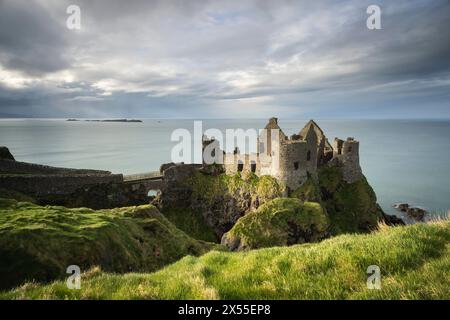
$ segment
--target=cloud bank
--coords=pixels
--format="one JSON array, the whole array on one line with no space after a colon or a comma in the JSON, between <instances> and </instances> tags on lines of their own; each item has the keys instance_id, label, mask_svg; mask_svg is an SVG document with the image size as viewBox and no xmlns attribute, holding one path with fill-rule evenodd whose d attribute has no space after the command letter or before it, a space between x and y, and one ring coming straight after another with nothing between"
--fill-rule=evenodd
<instances>
[{"instance_id":1,"label":"cloud bank","mask_svg":"<svg viewBox=\"0 0 450 320\"><path fill-rule=\"evenodd\" d=\"M91 1L21 0L0 0L0 117L127 117L232 118L239 117L262 118L270 116L306 118L391 118L450 117L450 5L448 1L305 1L244 0L238 1L140 1L101 0ZM372 3L381 7L382 30L370 30L366 28L367 8ZM66 9L71 3L81 7L81 30L69 30L66 26Z\"/></svg>"}]
</instances>

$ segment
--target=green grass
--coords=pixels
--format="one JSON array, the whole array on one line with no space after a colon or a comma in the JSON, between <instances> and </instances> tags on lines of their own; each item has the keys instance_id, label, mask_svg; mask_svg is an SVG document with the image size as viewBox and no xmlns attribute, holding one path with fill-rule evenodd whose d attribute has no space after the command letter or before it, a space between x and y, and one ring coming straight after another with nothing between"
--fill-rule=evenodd
<instances>
[{"instance_id":1,"label":"green grass","mask_svg":"<svg viewBox=\"0 0 450 320\"><path fill-rule=\"evenodd\" d=\"M319 203L309 202L301 202L300 200L291 198L278 198L265 203L256 210L251 212L239 219L233 227L225 236L232 248L238 248L242 250L252 249L275 246L290 245L298 243L318 241L324 237L329 226L328 216Z\"/></svg>"},{"instance_id":2,"label":"green grass","mask_svg":"<svg viewBox=\"0 0 450 320\"><path fill-rule=\"evenodd\" d=\"M178 228L183 231L190 236L196 239L211 242L220 242L216 235L213 229L205 223L205 221L202 215L198 210L194 210L190 208L172 208L164 208L163 212L164 216Z\"/></svg>"},{"instance_id":3,"label":"green grass","mask_svg":"<svg viewBox=\"0 0 450 320\"><path fill-rule=\"evenodd\" d=\"M0 199L0 288L8 288L30 280L47 281L66 276L66 268L73 264L80 266L82 270L87 270L93 266L101 266L104 270L113 272L154 271L187 255L201 255L216 245L193 239L177 228L171 223L154 207L150 205L97 211L85 208L70 209L56 206L42 206L10 199Z\"/></svg>"},{"instance_id":4,"label":"green grass","mask_svg":"<svg viewBox=\"0 0 450 320\"><path fill-rule=\"evenodd\" d=\"M31 283L11 291L0 294L1 299L450 299L450 222L443 221L427 224L421 224L399 227L382 227L379 231L371 234L343 235L317 243L304 244L287 247L277 247L234 253L212 251L198 258L189 256L157 272L151 273L132 273L123 275L104 273L97 269L85 274L81 282L81 290L68 290L64 281L59 281L46 285ZM366 285L367 277L366 270L369 265L378 265L381 270L381 290L369 290Z\"/></svg>"}]
</instances>

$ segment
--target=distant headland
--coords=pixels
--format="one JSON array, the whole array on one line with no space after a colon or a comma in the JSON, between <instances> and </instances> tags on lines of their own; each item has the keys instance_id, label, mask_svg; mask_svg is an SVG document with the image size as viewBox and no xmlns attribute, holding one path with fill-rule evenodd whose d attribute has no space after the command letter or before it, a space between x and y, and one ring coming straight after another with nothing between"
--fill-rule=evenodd
<instances>
[{"instance_id":1,"label":"distant headland","mask_svg":"<svg viewBox=\"0 0 450 320\"><path fill-rule=\"evenodd\" d=\"M140 123L144 122L142 120L134 119L107 119L105 120L96 119L92 120L83 120L83 121L92 122L125 122L136 123ZM76 121L81 121L81 120L76 119L72 118L70 118L65 121L75 122Z\"/></svg>"}]
</instances>

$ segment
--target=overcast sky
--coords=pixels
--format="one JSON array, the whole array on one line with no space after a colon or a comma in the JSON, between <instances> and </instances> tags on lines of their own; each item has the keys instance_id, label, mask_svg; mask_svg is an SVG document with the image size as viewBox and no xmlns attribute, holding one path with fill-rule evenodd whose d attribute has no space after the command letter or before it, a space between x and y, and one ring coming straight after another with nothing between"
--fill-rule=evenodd
<instances>
[{"instance_id":1,"label":"overcast sky","mask_svg":"<svg viewBox=\"0 0 450 320\"><path fill-rule=\"evenodd\" d=\"M282 1L278 0L200 1L153 1L91 0L87 1L35 0L0 0L0 117L90 117L265 118L272 116L287 118L450 118L450 4L448 0L396 1ZM381 6L381 30L368 30L366 26L366 8L372 4ZM81 30L69 30L66 26L66 7L76 3L81 9Z\"/></svg>"}]
</instances>

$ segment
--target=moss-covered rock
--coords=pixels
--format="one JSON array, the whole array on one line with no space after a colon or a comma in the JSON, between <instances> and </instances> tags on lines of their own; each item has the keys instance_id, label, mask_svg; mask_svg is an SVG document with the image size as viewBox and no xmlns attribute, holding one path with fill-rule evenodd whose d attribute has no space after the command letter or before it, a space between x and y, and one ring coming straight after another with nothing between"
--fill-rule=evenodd
<instances>
[{"instance_id":1,"label":"moss-covered rock","mask_svg":"<svg viewBox=\"0 0 450 320\"><path fill-rule=\"evenodd\" d=\"M282 191L276 179L270 176L263 176L259 177L252 173L231 175L221 174L213 175L204 173L187 166L178 168L176 167L169 169L170 177L166 181L161 197L158 201L162 212L175 224L192 236L199 236L197 231L213 229L217 239L221 238L223 234L233 226L239 218L260 205L270 200L282 196ZM187 220L192 212L196 213L197 227L192 229L182 227L191 223ZM204 235L200 235L199 239L205 239ZM205 225L200 225L202 219Z\"/></svg>"},{"instance_id":2,"label":"moss-covered rock","mask_svg":"<svg viewBox=\"0 0 450 320\"><path fill-rule=\"evenodd\" d=\"M383 213L377 202L376 196L373 190L367 181L365 177L351 184L345 182L339 167L326 167L319 170L318 177L318 181L311 178L301 187L292 193L291 196L305 201L319 201L325 207L330 218L331 229L331 233L335 235L342 233L363 232L375 229L377 225L383 218Z\"/></svg>"},{"instance_id":3,"label":"moss-covered rock","mask_svg":"<svg viewBox=\"0 0 450 320\"><path fill-rule=\"evenodd\" d=\"M0 288L7 288L30 280L46 281L65 276L68 265L78 265L82 271L97 265L112 272L153 271L177 260L186 255L200 255L216 245L193 239L178 229L163 216L155 207L151 205L95 211L87 208L69 209L64 207L48 206L44 207L29 203L16 201L11 199L0 199Z\"/></svg>"},{"instance_id":4,"label":"moss-covered rock","mask_svg":"<svg viewBox=\"0 0 450 320\"><path fill-rule=\"evenodd\" d=\"M289 198L278 198L264 204L254 211L239 219L232 229L223 236L222 243L232 250L244 250L275 246L282 246L321 240L327 235L327 230L329 226L329 221L326 212L319 203L309 202L303 202L297 199Z\"/></svg>"}]
</instances>

